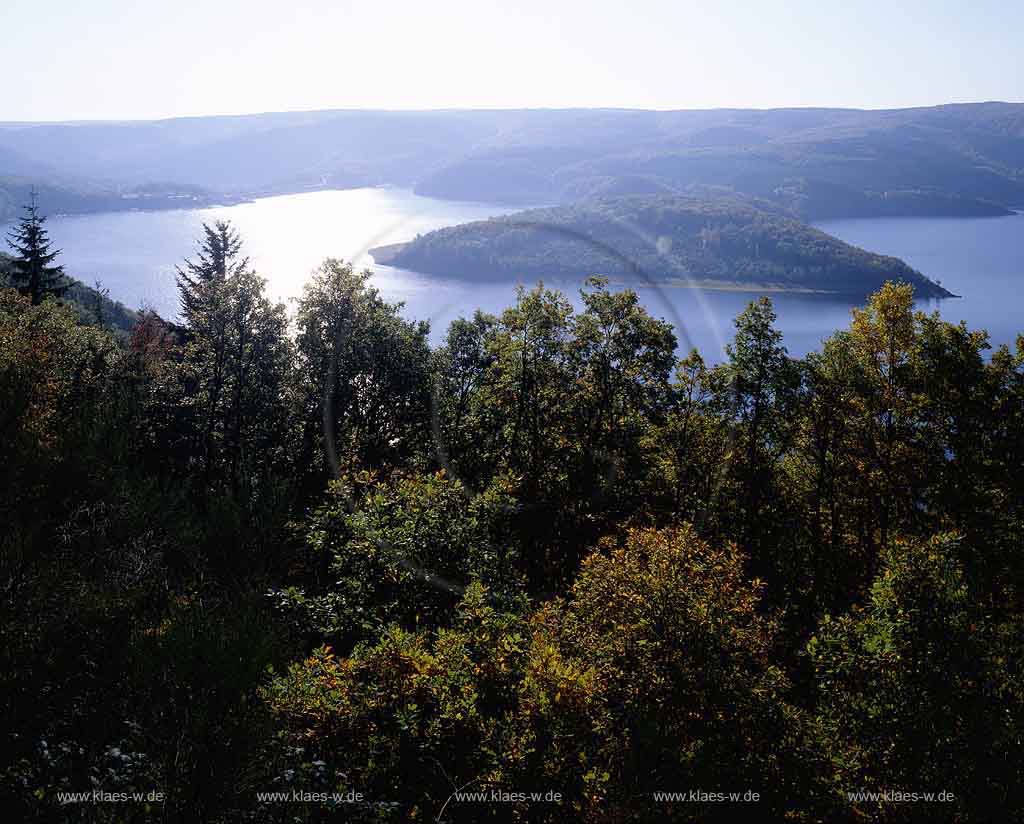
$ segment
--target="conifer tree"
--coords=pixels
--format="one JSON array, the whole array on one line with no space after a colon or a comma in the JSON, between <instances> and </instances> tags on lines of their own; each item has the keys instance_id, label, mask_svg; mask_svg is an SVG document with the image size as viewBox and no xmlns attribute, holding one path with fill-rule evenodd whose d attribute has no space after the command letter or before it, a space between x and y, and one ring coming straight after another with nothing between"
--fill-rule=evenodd
<instances>
[{"instance_id":1,"label":"conifer tree","mask_svg":"<svg viewBox=\"0 0 1024 824\"><path fill-rule=\"evenodd\" d=\"M177 285L179 289L183 318L188 324L193 324L201 312L209 309L212 302L216 302L217 287L230 277L248 269L248 257L240 257L242 241L237 231L226 221L216 221L213 226L203 224L204 235L194 260L186 260L183 266L177 267Z\"/></svg>"},{"instance_id":2,"label":"conifer tree","mask_svg":"<svg viewBox=\"0 0 1024 824\"><path fill-rule=\"evenodd\" d=\"M105 309L105 302L110 300L110 292L103 284L101 280L95 280L92 295L92 310L94 321L97 326L102 327L106 324L107 319Z\"/></svg>"},{"instance_id":3,"label":"conifer tree","mask_svg":"<svg viewBox=\"0 0 1024 824\"><path fill-rule=\"evenodd\" d=\"M205 226L195 257L178 268L177 281L185 330L185 343L175 380L194 416L188 425L188 452L197 463L206 484L220 479L236 486L264 471L284 439L280 434L286 408L280 403L288 371L290 347L286 334L287 318L284 305L275 305L265 296L265 280L257 275L241 253L242 237L227 221Z\"/></svg>"},{"instance_id":4,"label":"conifer tree","mask_svg":"<svg viewBox=\"0 0 1024 824\"><path fill-rule=\"evenodd\" d=\"M30 297L33 305L39 305L49 294L60 298L70 286L64 275L63 265L51 265L61 251L53 249L44 225L46 217L39 212L35 193L33 189L30 202L24 208L26 213L20 220L17 226L8 236L8 244L16 254L11 266L13 281L21 293Z\"/></svg>"}]
</instances>

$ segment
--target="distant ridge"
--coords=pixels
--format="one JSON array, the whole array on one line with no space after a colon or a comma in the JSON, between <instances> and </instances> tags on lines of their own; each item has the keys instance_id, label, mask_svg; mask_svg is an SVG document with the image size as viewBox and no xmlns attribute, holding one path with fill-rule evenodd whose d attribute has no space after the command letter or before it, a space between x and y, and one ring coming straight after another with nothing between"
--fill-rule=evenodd
<instances>
[{"instance_id":1,"label":"distant ridge","mask_svg":"<svg viewBox=\"0 0 1024 824\"><path fill-rule=\"evenodd\" d=\"M0 211L17 197L3 195L18 181L48 188L41 205L49 211L89 211L136 207L120 196L137 186L165 180L203 189L219 198L323 188L398 185L435 197L519 204L567 203L588 197L665 191L688 195L705 186L777 202L807 220L857 216L926 215L975 216L1005 214L1008 206L1024 203L1024 103L988 102L883 110L825 108L676 110L576 109L391 111L345 110L181 118L157 121L0 124Z\"/></svg>"}]
</instances>

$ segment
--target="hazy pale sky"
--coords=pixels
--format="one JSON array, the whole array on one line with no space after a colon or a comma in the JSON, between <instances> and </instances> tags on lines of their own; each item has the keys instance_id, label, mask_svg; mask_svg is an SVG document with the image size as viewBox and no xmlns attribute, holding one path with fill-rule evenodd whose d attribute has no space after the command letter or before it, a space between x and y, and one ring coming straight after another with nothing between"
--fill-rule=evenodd
<instances>
[{"instance_id":1,"label":"hazy pale sky","mask_svg":"<svg viewBox=\"0 0 1024 824\"><path fill-rule=\"evenodd\" d=\"M89 0L0 0L1 120L142 119L192 115L334 108L562 107L581 106L668 108L814 106L894 107L964 101L1024 99L1024 3L1019 0L887 0L792 0L770 3L753 0L590 0L434 0L427 2L316 0Z\"/></svg>"}]
</instances>

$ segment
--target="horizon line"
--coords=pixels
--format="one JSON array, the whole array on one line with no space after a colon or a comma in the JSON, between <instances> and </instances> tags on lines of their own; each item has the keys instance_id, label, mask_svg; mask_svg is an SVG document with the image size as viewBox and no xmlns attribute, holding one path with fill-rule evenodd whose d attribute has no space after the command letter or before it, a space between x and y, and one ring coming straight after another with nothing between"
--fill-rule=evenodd
<instances>
[{"instance_id":1,"label":"horizon line","mask_svg":"<svg viewBox=\"0 0 1024 824\"><path fill-rule=\"evenodd\" d=\"M0 120L0 128L57 125L73 126L95 124L138 124L210 119L239 119L272 116L334 114L411 114L549 112L607 112L640 113L747 112L822 111L880 113L946 108L964 106L1004 105L1013 106L1024 105L1024 101L994 100L954 101L923 105L870 107L809 105L805 106L721 106L678 108L655 108L620 106L554 106L395 108L350 107L270 110L234 113L183 115L143 118L82 118L27 120Z\"/></svg>"}]
</instances>

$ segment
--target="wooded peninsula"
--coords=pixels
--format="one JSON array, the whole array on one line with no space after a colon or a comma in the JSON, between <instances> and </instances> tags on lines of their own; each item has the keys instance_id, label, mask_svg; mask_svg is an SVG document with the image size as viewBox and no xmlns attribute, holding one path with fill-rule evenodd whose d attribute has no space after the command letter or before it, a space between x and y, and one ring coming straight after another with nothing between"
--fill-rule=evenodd
<instances>
[{"instance_id":1,"label":"wooded peninsula","mask_svg":"<svg viewBox=\"0 0 1024 824\"><path fill-rule=\"evenodd\" d=\"M509 215L433 231L410 242L371 249L375 262L440 276L486 280L562 278L580 280L595 273L632 284L674 284L705 288L743 288L753 291L786 291L852 295L863 298L890 280L911 284L919 297L951 297L951 293L898 259L867 252L807 225L768 203L736 198L696 198L650 195L587 200L568 206L527 210Z\"/></svg>"}]
</instances>

